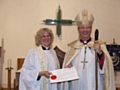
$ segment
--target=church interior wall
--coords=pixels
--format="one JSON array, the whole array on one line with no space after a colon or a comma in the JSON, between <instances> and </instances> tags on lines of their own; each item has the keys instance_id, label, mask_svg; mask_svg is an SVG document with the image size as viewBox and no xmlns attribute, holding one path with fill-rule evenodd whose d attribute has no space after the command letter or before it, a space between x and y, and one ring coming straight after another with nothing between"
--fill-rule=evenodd
<instances>
[{"instance_id":1,"label":"church interior wall","mask_svg":"<svg viewBox=\"0 0 120 90\"><path fill-rule=\"evenodd\" d=\"M113 37L119 45L120 43L120 35L119 37L120 31L119 27L120 25L120 9L119 11L120 5L120 0L0 0L0 45L2 45L2 39L4 42L4 58L0 59L1 60L3 61L0 66L2 66L0 72L1 79L0 77L0 83L3 87L7 87L7 74L8 76L7 70L4 69L8 66L8 61L10 58L12 62L11 66L15 69L12 69L11 76L11 82L13 87L13 82L15 77L15 73L17 70L17 58L23 57L21 58L25 57L28 50L35 47L34 37L37 31L41 28L46 27L51 28L55 36L53 47L57 46L62 50L66 52L68 48L67 45L70 42L78 38L77 27L76 25L72 25L64 26L66 25L61 26L61 32L62 30L61 38L58 38L56 34L56 25L45 25L42 21L42 20L49 19L56 19L56 15L59 4L61 6L62 14L62 19L69 19L74 20L75 16L82 10L85 9L89 10L93 15L95 19L94 23L93 24L93 30L92 35L94 38L94 33L95 29L98 29L100 34L99 38L110 45L113 41ZM120 73L118 70L115 75L116 81L116 85L120 87Z\"/></svg>"}]
</instances>

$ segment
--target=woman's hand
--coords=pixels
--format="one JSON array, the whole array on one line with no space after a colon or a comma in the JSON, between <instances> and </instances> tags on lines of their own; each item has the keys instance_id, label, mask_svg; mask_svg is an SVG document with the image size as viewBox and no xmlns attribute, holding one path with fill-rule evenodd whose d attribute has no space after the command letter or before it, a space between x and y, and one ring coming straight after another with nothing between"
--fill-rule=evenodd
<instances>
[{"instance_id":1,"label":"woman's hand","mask_svg":"<svg viewBox=\"0 0 120 90\"><path fill-rule=\"evenodd\" d=\"M39 76L46 76L44 77L49 78L52 73L48 71L41 71L40 73L39 71Z\"/></svg>"}]
</instances>

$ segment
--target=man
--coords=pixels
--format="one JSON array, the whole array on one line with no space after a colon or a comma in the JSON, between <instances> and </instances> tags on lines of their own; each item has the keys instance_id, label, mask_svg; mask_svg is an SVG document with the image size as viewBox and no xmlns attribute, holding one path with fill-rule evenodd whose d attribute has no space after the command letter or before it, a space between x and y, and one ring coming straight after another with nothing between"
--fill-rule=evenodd
<instances>
[{"instance_id":1,"label":"man","mask_svg":"<svg viewBox=\"0 0 120 90\"><path fill-rule=\"evenodd\" d=\"M47 28L41 28L36 34L35 38L36 44L37 47L32 49L28 52L24 62L20 76L20 81L19 90L59 90L58 84L57 83L51 84L49 79L51 74L53 74L49 71L54 70L59 68L59 64L55 51L52 49L51 48L54 37L52 32L53 31Z\"/></svg>"},{"instance_id":2,"label":"man","mask_svg":"<svg viewBox=\"0 0 120 90\"><path fill-rule=\"evenodd\" d=\"M62 86L63 90L96 90L95 87L96 87L95 70L95 53L97 53L98 61L97 59L98 67L98 90L116 90L115 88L114 73L113 68L113 64L109 54L107 51L106 47L102 41L98 40L95 41L92 37L91 39L92 25L94 21L94 18L92 14L86 10L84 10L76 16L75 21L78 27L78 30L79 36L78 40L76 40L72 42L68 45L70 47L68 51L65 56L65 59L63 64L63 68L66 67L74 66L76 68L79 78L78 80L69 81L67 84L67 82Z\"/></svg>"}]
</instances>

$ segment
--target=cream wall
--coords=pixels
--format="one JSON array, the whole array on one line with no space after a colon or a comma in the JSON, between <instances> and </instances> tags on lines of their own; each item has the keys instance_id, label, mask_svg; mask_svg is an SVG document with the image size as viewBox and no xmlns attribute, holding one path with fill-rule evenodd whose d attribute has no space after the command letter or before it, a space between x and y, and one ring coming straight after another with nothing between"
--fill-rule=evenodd
<instances>
[{"instance_id":1,"label":"cream wall","mask_svg":"<svg viewBox=\"0 0 120 90\"><path fill-rule=\"evenodd\" d=\"M48 27L52 29L54 34L56 33L56 27L55 25L51 26L45 25L42 22L42 20L47 19L55 19L59 3L60 4L62 11L62 18L65 19L70 19L74 20L75 16L83 9L87 9L94 15L95 19L95 21L93 25L93 31L92 36L94 35L94 31L95 29L99 29L100 35L100 39L101 39L108 43L112 43L113 38L115 38L117 43L120 43L120 39L119 35L120 31L119 27L120 25L120 17L119 19L120 13L120 9L119 11L120 5L120 0L0 0L0 36L1 42L3 37L4 45L4 50L5 50L3 63L1 64L2 69L0 70L1 80L2 86L6 87L7 85L7 70L4 69L7 67L8 58L12 60L12 67L14 68L12 71L12 86L13 84L13 80L15 77L16 67L17 61L16 63L17 58L21 57L25 57L28 50L34 47L35 47L34 41L34 37L36 32L39 28L46 27ZM61 40L56 37L58 36L55 36L54 45L55 47L57 45L61 50L66 51L68 47L67 46L68 43L72 41L78 37L77 31L77 27L75 26L62 26L62 38ZM119 84L120 86L120 72L116 72L116 79L117 85Z\"/></svg>"}]
</instances>

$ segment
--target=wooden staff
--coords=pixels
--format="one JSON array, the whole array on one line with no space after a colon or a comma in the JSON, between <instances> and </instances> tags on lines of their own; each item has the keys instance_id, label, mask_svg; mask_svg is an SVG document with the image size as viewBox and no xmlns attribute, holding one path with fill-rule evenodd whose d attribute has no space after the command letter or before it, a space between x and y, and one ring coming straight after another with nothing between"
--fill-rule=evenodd
<instances>
[{"instance_id":1,"label":"wooden staff","mask_svg":"<svg viewBox=\"0 0 120 90\"><path fill-rule=\"evenodd\" d=\"M95 50L95 75L96 85L95 89L96 88L95 90L98 90L98 61L97 52ZM95 34L95 41L99 39L98 38L99 33L98 29L96 29Z\"/></svg>"}]
</instances>

